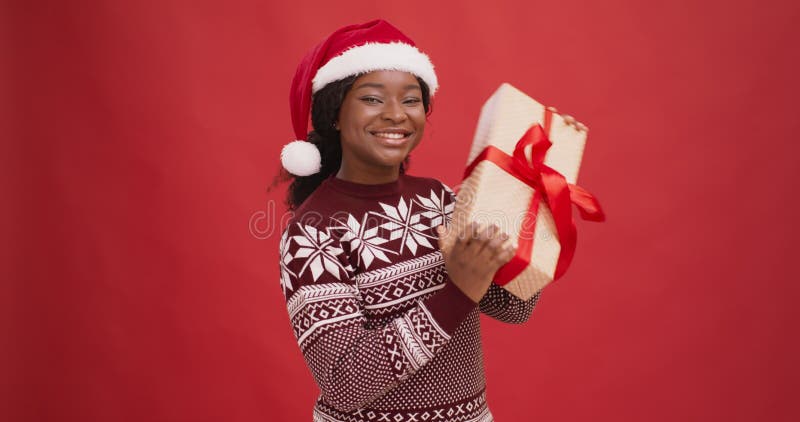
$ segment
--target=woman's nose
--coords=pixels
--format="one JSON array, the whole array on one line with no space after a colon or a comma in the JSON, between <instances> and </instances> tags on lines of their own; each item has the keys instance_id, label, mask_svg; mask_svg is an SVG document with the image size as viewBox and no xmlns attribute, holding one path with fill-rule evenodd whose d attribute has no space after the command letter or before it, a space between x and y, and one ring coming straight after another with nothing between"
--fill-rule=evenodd
<instances>
[{"instance_id":1,"label":"woman's nose","mask_svg":"<svg viewBox=\"0 0 800 422\"><path fill-rule=\"evenodd\" d=\"M382 119L390 120L394 122L401 122L407 119L407 114L406 114L402 104L394 101L388 101L385 105L382 115Z\"/></svg>"}]
</instances>

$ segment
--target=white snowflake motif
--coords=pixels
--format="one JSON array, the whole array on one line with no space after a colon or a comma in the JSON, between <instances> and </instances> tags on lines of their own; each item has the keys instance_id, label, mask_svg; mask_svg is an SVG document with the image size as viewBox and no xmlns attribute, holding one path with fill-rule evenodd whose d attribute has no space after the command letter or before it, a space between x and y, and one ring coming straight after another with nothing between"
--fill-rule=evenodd
<instances>
[{"instance_id":1,"label":"white snowflake motif","mask_svg":"<svg viewBox=\"0 0 800 422\"><path fill-rule=\"evenodd\" d=\"M347 270L336 257L344 252L342 249L335 246L334 240L327 232L308 225L301 225L297 223L303 234L292 236L292 240L300 246L295 253L294 258L305 258L305 261L299 273L301 277L306 270L310 268L315 283L325 270L338 280L341 280L340 275L340 270L346 272Z\"/></svg>"},{"instance_id":2,"label":"white snowflake motif","mask_svg":"<svg viewBox=\"0 0 800 422\"><path fill-rule=\"evenodd\" d=\"M433 189L430 192L430 197L425 197L421 195L417 194L417 201L426 211L420 213L421 216L427 218L429 222L429 227L435 227L440 225L444 222L449 222L454 208L454 202L451 200L446 201L445 198L449 197L450 193L443 189L438 196Z\"/></svg>"},{"instance_id":3,"label":"white snowflake motif","mask_svg":"<svg viewBox=\"0 0 800 422\"><path fill-rule=\"evenodd\" d=\"M282 234L279 247L280 253L280 283L284 293L284 295L288 297L288 292L294 290L291 281L291 277L297 277L288 267L288 264L293 258L289 250L289 241L288 230Z\"/></svg>"},{"instance_id":4,"label":"white snowflake motif","mask_svg":"<svg viewBox=\"0 0 800 422\"><path fill-rule=\"evenodd\" d=\"M413 214L411 208L406 204L405 199L401 197L397 206L393 206L383 203L379 203L383 209L385 214L378 213L373 211L370 212L388 220L389 221L378 226L391 232L388 240L401 239L401 246L398 253L401 254L405 246L416 256L418 246L434 249L433 245L428 240L429 235L423 233L430 228L420 221L421 214ZM409 205L413 206L414 202L410 201Z\"/></svg>"},{"instance_id":5,"label":"white snowflake motif","mask_svg":"<svg viewBox=\"0 0 800 422\"><path fill-rule=\"evenodd\" d=\"M351 252L355 251L358 259L357 266L363 262L365 270L369 268L375 258L388 263L391 262L385 253L395 254L395 252L387 248L379 246L390 241L378 235L379 227L367 228L368 216L366 213L360 222L352 215L348 213L346 223L334 218L330 219L336 224L330 230L343 230L344 234L340 238L341 243L349 242Z\"/></svg>"}]
</instances>

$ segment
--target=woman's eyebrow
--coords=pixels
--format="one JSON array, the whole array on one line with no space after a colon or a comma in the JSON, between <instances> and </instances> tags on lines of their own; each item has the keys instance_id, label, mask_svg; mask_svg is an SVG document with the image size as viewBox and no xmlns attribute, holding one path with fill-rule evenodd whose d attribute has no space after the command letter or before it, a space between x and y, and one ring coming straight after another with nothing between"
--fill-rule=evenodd
<instances>
[{"instance_id":1,"label":"woman's eyebrow","mask_svg":"<svg viewBox=\"0 0 800 422\"><path fill-rule=\"evenodd\" d=\"M355 88L358 89L369 87L377 88L382 89L384 89L385 88L383 84L378 83L374 83L366 82Z\"/></svg>"},{"instance_id":2,"label":"woman's eyebrow","mask_svg":"<svg viewBox=\"0 0 800 422\"><path fill-rule=\"evenodd\" d=\"M371 82L365 82L356 87L355 89L367 88L368 87L376 88L381 89L385 89L385 86L383 84ZM420 90L421 92L421 87L417 84L409 84L404 87L404 90L408 91L409 90Z\"/></svg>"}]
</instances>

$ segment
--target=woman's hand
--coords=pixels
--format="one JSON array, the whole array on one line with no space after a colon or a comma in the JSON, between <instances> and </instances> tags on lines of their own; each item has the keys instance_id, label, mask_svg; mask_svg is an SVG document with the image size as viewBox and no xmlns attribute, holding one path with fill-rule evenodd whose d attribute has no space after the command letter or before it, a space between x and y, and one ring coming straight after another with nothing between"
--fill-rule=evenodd
<instances>
[{"instance_id":1,"label":"woman's hand","mask_svg":"<svg viewBox=\"0 0 800 422\"><path fill-rule=\"evenodd\" d=\"M453 245L442 249L446 269L453 282L469 297L476 303L480 301L489 289L493 276L497 270L514 256L516 247L508 242L509 236L503 232L494 224L487 226L479 224L474 221L460 229L454 228L455 224L447 227L441 225L436 228L440 245Z\"/></svg>"}]
</instances>

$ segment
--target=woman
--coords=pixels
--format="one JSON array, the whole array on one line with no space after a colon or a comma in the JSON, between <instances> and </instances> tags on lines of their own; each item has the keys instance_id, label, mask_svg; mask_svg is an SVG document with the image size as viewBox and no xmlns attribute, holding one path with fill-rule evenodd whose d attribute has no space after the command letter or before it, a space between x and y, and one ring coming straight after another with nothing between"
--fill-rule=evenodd
<instances>
[{"instance_id":1,"label":"woman","mask_svg":"<svg viewBox=\"0 0 800 422\"><path fill-rule=\"evenodd\" d=\"M293 141L282 152L282 163L293 179L286 202L295 213L281 236L281 284L287 301L288 312L300 349L321 391L313 413L315 421L493 421L486 401L479 314L481 312L511 324L527 320L538 300L538 294L526 302L516 298L490 281L495 271L514 255L507 235L497 228L474 225L458 234L443 225L450 220L456 199L451 189L433 178L411 176L406 172L409 154L421 142L431 100L439 84L429 58L415 47L411 40L382 19L337 30L303 58L292 85L290 101L295 132L299 140L306 137L309 110L314 130L307 135L308 141ZM453 248L442 252L438 246L445 236L454 236Z\"/></svg>"}]
</instances>

